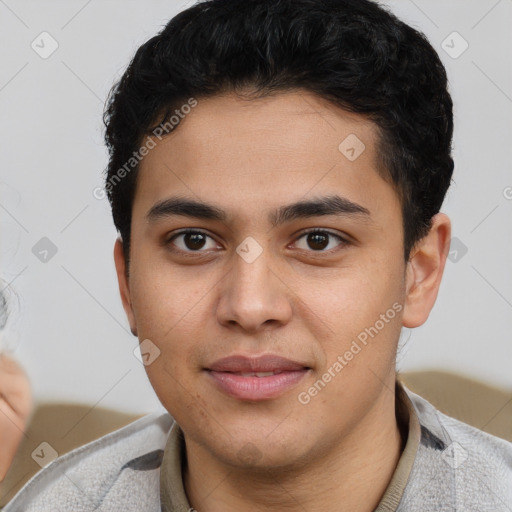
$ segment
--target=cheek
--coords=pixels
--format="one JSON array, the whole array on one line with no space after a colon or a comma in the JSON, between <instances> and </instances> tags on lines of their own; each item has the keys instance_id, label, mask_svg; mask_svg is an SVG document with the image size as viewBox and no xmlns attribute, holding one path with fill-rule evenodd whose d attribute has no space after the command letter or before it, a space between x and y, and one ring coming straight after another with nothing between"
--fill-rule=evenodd
<instances>
[{"instance_id":1,"label":"cheek","mask_svg":"<svg viewBox=\"0 0 512 512\"><path fill-rule=\"evenodd\" d=\"M133 305L139 340L141 341L141 352L146 339L151 341L150 348L154 345L158 355L153 362L145 367L149 379L162 404L175 414L175 408L192 400L191 395L194 391L194 364L201 350L201 343L204 338L203 328L206 312L206 297L201 302L200 286L193 288L175 280L152 279L152 275L146 274L145 276L139 275L140 279L134 280L133 295L135 299Z\"/></svg>"},{"instance_id":2,"label":"cheek","mask_svg":"<svg viewBox=\"0 0 512 512\"><path fill-rule=\"evenodd\" d=\"M395 351L401 328L401 320L403 308L403 278L400 265L384 260L361 266L339 274L337 278L332 280L330 286L324 288L323 293L317 292L311 295L308 306L318 313L317 326L329 325L327 335L316 337L323 353L322 372L330 370L345 377L336 380L339 385L345 386L350 382L355 385L361 379L365 380L370 368L378 375L385 376L394 365ZM331 368L341 355L343 370L339 373ZM335 384L332 389L339 387Z\"/></svg>"},{"instance_id":3,"label":"cheek","mask_svg":"<svg viewBox=\"0 0 512 512\"><path fill-rule=\"evenodd\" d=\"M357 334L357 330L365 327L376 322L394 303L403 301L403 277L400 272L389 265L374 264L339 270L321 281L315 283L301 282L297 289L297 293L311 310L315 312L317 317L335 333L344 337Z\"/></svg>"},{"instance_id":4,"label":"cheek","mask_svg":"<svg viewBox=\"0 0 512 512\"><path fill-rule=\"evenodd\" d=\"M204 306L204 290L208 289L203 281L172 271L168 266L149 263L145 265L141 265L142 269L134 269L131 279L130 287L132 292L134 312L140 339L147 338L162 342L170 337L174 337L178 332L188 332L198 325L201 310Z\"/></svg>"},{"instance_id":5,"label":"cheek","mask_svg":"<svg viewBox=\"0 0 512 512\"><path fill-rule=\"evenodd\" d=\"M209 419L209 408L205 399L197 390L197 384L190 380L190 376L185 369L185 361L179 361L162 354L155 362L145 368L151 384L161 403L166 409L181 426L186 427L187 433L198 430L204 435L214 435L213 428Z\"/></svg>"}]
</instances>

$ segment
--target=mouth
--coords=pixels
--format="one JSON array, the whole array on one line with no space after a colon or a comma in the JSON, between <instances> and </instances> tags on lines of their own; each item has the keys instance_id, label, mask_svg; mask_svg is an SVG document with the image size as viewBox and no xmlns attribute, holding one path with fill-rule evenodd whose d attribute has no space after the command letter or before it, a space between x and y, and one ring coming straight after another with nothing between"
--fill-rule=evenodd
<instances>
[{"instance_id":1,"label":"mouth","mask_svg":"<svg viewBox=\"0 0 512 512\"><path fill-rule=\"evenodd\" d=\"M309 372L311 368L303 363L272 355L264 355L257 357L249 357L236 355L220 359L205 369L209 377L220 391L233 398L250 401L270 400L276 398L297 385Z\"/></svg>"}]
</instances>

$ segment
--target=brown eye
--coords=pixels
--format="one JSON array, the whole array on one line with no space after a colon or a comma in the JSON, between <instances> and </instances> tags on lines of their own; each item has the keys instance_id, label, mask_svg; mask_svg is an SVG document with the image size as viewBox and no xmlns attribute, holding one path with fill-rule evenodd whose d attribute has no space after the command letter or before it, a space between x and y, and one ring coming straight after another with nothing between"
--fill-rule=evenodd
<instances>
[{"instance_id":1,"label":"brown eye","mask_svg":"<svg viewBox=\"0 0 512 512\"><path fill-rule=\"evenodd\" d=\"M311 251L322 252L328 252L332 249L349 244L344 238L337 234L324 230L318 229L312 231L306 232L301 235L297 241L298 248Z\"/></svg>"},{"instance_id":2,"label":"brown eye","mask_svg":"<svg viewBox=\"0 0 512 512\"><path fill-rule=\"evenodd\" d=\"M329 245L329 235L322 233L309 233L307 236L307 242L310 248L317 250L322 250Z\"/></svg>"},{"instance_id":3,"label":"brown eye","mask_svg":"<svg viewBox=\"0 0 512 512\"><path fill-rule=\"evenodd\" d=\"M192 230L183 231L174 235L168 240L167 245L172 245L184 252L206 252L201 249L210 249L218 247L212 237L201 231Z\"/></svg>"},{"instance_id":4,"label":"brown eye","mask_svg":"<svg viewBox=\"0 0 512 512\"><path fill-rule=\"evenodd\" d=\"M183 240L186 247L192 250L196 250L200 249L204 246L206 238L202 233L185 233Z\"/></svg>"}]
</instances>

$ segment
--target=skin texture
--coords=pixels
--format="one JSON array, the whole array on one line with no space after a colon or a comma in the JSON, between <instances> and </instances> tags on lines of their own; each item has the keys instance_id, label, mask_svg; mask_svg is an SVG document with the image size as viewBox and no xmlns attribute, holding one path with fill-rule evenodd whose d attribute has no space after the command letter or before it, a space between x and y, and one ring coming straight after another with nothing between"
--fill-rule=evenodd
<instances>
[{"instance_id":1,"label":"skin texture","mask_svg":"<svg viewBox=\"0 0 512 512\"><path fill-rule=\"evenodd\" d=\"M0 436L1 440L0 463L0 482L4 479L15 455L18 447L22 439L23 434L32 405L32 399L29 381L26 374L16 361L5 355L0 355Z\"/></svg>"},{"instance_id":2,"label":"skin texture","mask_svg":"<svg viewBox=\"0 0 512 512\"><path fill-rule=\"evenodd\" d=\"M160 400L183 429L187 448L187 465L184 471L185 488L192 507L202 512L245 510L371 511L376 507L392 476L401 452L401 440L395 416L394 391L396 350L401 327L417 327L426 320L436 298L449 246L450 222L445 214L436 215L430 233L415 247L407 266L403 259L403 236L400 204L393 187L377 173L376 127L361 116L338 109L312 93L299 90L252 101L245 101L232 94L201 100L178 128L145 156L141 165L133 208L129 275L127 279L121 240L116 241L114 253L122 301L133 333L156 344L161 354L145 369ZM229 397L216 387L204 369L220 358L235 354L249 355L275 354L307 365L311 369L298 384L275 399L256 402ZM370 216L317 216L272 226L268 213L291 203L337 194L368 209ZM371 326L396 303L402 308L306 406L298 400L348 349L360 333ZM156 202L176 195L215 205L227 213L223 221L171 216L151 222L145 216ZM200 256L184 235L168 240L182 228L197 228L209 234ZM356 134L366 149L352 162L337 148L349 134ZM263 249L258 258L248 264L235 250L250 235ZM347 239L347 244L332 236L320 251L302 232L316 227Z\"/></svg>"}]
</instances>

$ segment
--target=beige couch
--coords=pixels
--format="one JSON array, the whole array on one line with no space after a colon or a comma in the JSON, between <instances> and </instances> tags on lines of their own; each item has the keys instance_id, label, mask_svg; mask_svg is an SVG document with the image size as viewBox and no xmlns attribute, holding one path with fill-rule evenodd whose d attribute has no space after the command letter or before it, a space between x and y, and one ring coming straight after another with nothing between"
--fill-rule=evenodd
<instances>
[{"instance_id":1,"label":"beige couch","mask_svg":"<svg viewBox=\"0 0 512 512\"><path fill-rule=\"evenodd\" d=\"M0 506L5 505L25 482L41 468L31 455L41 442L47 442L61 455L75 448L121 427L137 419L140 415L129 414L97 407L91 409L88 405L67 404L58 403L54 404L43 404L36 408L32 416L24 438L13 463L4 480L0 485ZM413 391L427 399L441 411L489 433L512 441L512 390L507 392L459 375L435 371L405 373L400 375L401 380Z\"/></svg>"}]
</instances>

